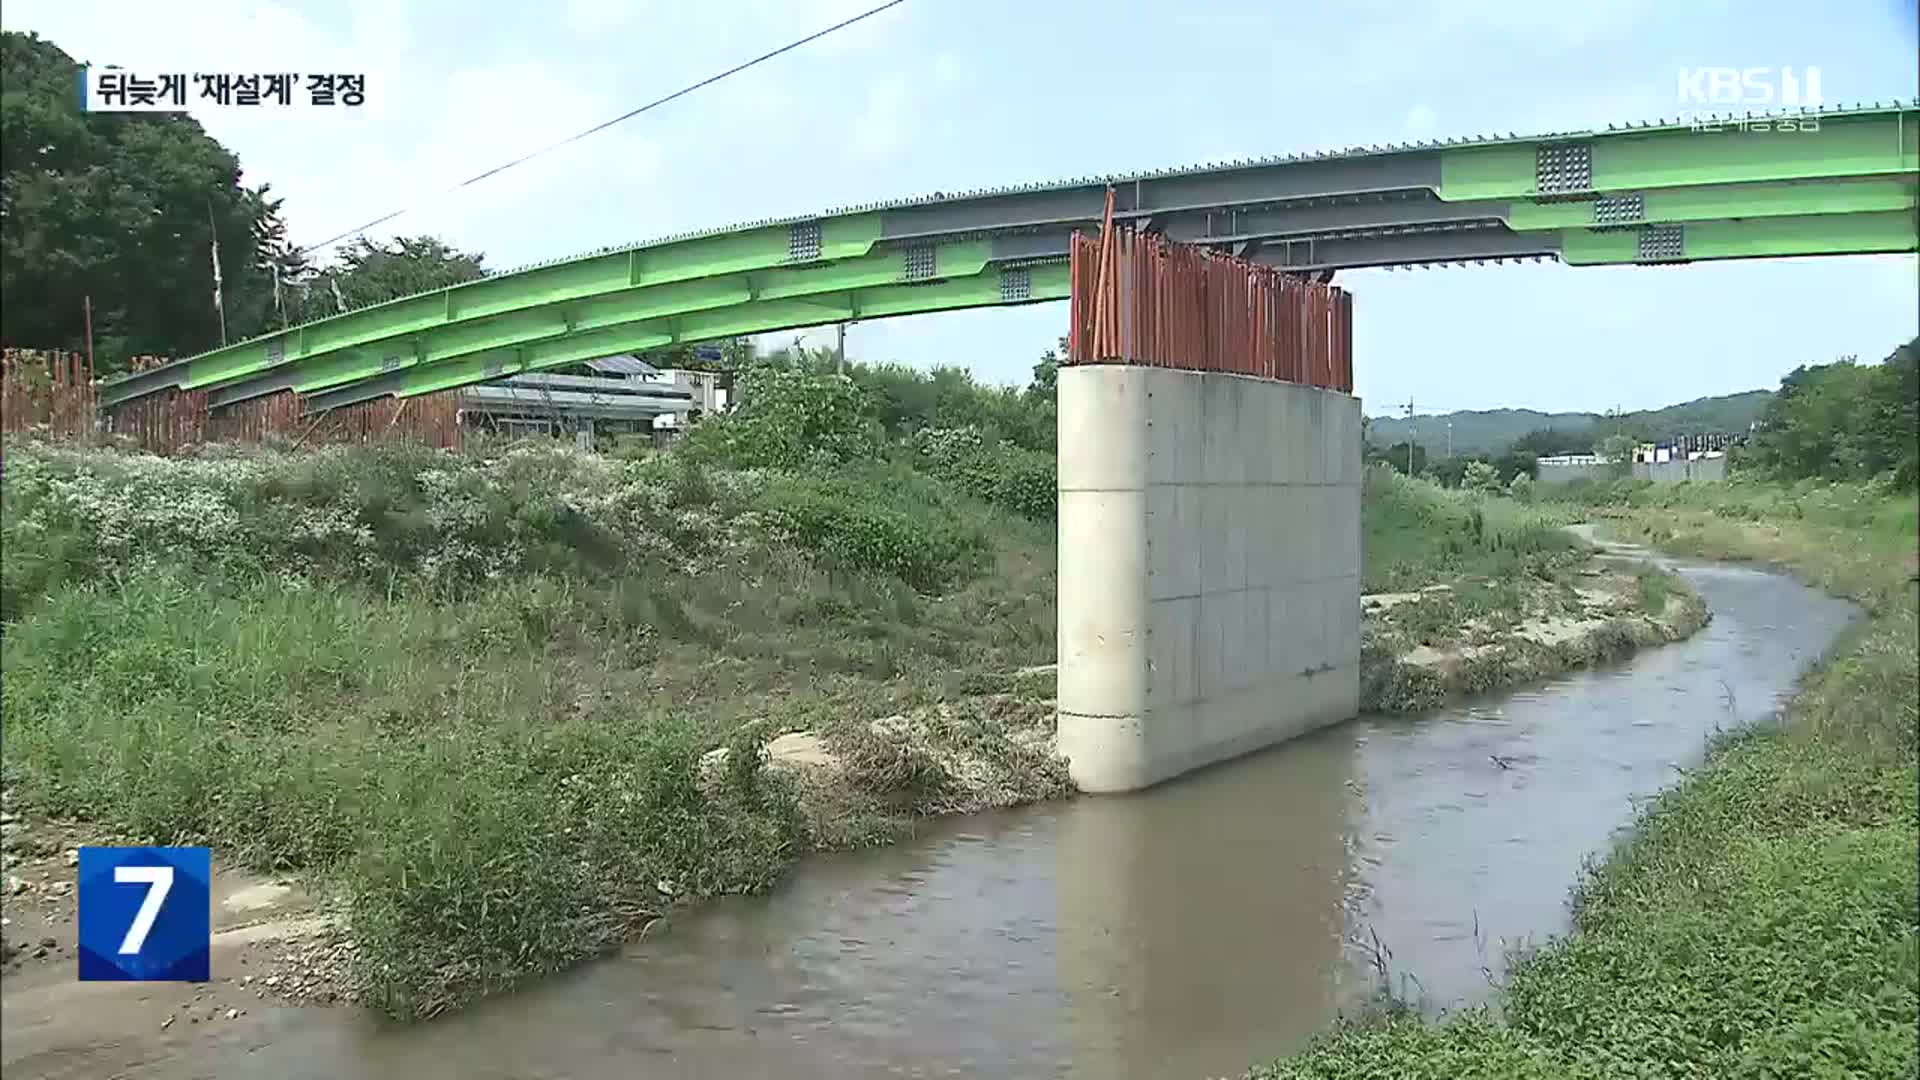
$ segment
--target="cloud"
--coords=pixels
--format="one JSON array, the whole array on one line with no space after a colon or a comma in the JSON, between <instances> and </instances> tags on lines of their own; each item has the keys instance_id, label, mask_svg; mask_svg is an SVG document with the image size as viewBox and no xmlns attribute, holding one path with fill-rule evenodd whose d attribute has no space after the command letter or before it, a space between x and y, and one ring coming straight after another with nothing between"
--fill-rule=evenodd
<instances>
[{"instance_id":1,"label":"cloud","mask_svg":"<svg viewBox=\"0 0 1920 1080\"><path fill-rule=\"evenodd\" d=\"M1433 107L1424 103L1416 105L1407 112L1404 124L1407 134L1419 139L1429 138L1437 128L1437 114Z\"/></svg>"}]
</instances>

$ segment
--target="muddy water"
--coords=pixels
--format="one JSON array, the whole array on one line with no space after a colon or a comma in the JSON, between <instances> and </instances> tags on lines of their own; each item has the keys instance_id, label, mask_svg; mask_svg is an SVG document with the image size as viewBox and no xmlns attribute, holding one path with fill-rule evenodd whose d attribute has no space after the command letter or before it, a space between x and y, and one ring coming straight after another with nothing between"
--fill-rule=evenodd
<instances>
[{"instance_id":1,"label":"muddy water","mask_svg":"<svg viewBox=\"0 0 1920 1080\"><path fill-rule=\"evenodd\" d=\"M1420 720L1361 720L1134 797L1089 799L942 824L894 849L807 861L775 895L715 903L606 961L432 1025L394 1031L329 1012L289 1011L236 1037L184 1044L150 1065L151 1075L246 1077L913 1077L962 1076L1195 1078L1237 1073L1252 1061L1288 1051L1369 990L1382 964L1396 985L1443 1005L1486 998L1505 946L1563 930L1566 894L1587 854L1604 850L1640 799L1673 782L1715 728L1764 719L1851 616L1852 608L1772 574L1723 566L1682 566L1716 614L1696 637L1627 662Z\"/></svg>"}]
</instances>

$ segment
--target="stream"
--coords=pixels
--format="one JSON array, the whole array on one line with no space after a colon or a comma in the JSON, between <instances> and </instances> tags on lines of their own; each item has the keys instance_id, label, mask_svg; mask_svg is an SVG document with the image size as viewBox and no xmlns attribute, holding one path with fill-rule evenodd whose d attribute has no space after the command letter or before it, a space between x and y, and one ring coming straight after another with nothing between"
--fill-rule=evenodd
<instances>
[{"instance_id":1,"label":"stream","mask_svg":"<svg viewBox=\"0 0 1920 1080\"><path fill-rule=\"evenodd\" d=\"M339 1011L285 1009L242 1035L200 1040L150 1064L148 1075L295 1078L628 1078L1082 1077L1198 1080L1292 1051L1387 978L1396 990L1445 1008L1489 999L1509 948L1562 932L1584 859L1604 853L1643 801L1697 762L1714 730L1765 720L1854 615L1855 608L1767 570L1671 561L1705 597L1715 617L1693 638L1600 668L1415 719L1363 718L1130 797L1087 798L931 824L908 844L806 860L769 896L724 899L677 918L616 956L430 1024L394 1029Z\"/></svg>"}]
</instances>

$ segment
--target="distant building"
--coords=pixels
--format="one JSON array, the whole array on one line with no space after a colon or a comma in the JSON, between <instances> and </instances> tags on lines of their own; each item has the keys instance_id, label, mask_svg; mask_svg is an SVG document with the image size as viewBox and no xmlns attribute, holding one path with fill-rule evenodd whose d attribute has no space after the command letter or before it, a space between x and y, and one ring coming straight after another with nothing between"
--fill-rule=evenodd
<instances>
[{"instance_id":1,"label":"distant building","mask_svg":"<svg viewBox=\"0 0 1920 1080\"><path fill-rule=\"evenodd\" d=\"M620 354L586 362L593 376L525 372L461 390L460 425L514 435L573 436L587 446L600 436L645 432L656 439L666 439L686 430L703 415L725 411L728 396L719 375L711 372L657 368L635 356Z\"/></svg>"},{"instance_id":2,"label":"distant building","mask_svg":"<svg viewBox=\"0 0 1920 1080\"><path fill-rule=\"evenodd\" d=\"M1635 449L1634 462L1657 464L1673 461L1688 461L1723 456L1730 447L1746 442L1746 434L1707 433L1679 436L1658 442L1641 444Z\"/></svg>"},{"instance_id":3,"label":"distant building","mask_svg":"<svg viewBox=\"0 0 1920 1080\"><path fill-rule=\"evenodd\" d=\"M1745 435L1710 434L1679 437L1655 443L1641 443L1634 450L1630 466L1633 477L1657 483L1716 482L1726 478L1726 450L1745 441ZM1562 484L1581 478L1596 480L1609 475L1609 458L1599 454L1573 454L1538 458L1536 464L1536 481L1544 485Z\"/></svg>"}]
</instances>

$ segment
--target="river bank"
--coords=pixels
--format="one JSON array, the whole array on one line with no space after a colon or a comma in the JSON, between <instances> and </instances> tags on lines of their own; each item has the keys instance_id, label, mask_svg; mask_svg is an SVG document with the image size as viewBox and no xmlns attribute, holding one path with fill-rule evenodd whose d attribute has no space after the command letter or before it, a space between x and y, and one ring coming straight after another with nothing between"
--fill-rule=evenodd
<instances>
[{"instance_id":1,"label":"river bank","mask_svg":"<svg viewBox=\"0 0 1920 1080\"><path fill-rule=\"evenodd\" d=\"M1565 529L1565 513L1504 498L1448 490L1375 466L1366 475L1366 593L1363 597L1361 706L1364 713L1415 713L1496 688L1525 684L1690 636L1711 617L1704 603L1683 579L1647 561L1597 559L1590 543Z\"/></svg>"},{"instance_id":2,"label":"river bank","mask_svg":"<svg viewBox=\"0 0 1920 1080\"><path fill-rule=\"evenodd\" d=\"M1728 484L1659 489L1623 488L1587 509L1619 536L1686 553L1770 561L1862 603L1869 614L1801 684L1775 724L1750 726L1717 739L1707 762L1641 811L1630 838L1579 883L1572 932L1521 959L1501 995L1499 1014L1473 1009L1435 1020L1395 1007L1349 1022L1296 1057L1253 1069L1249 1077L1587 1077L1651 1075L1907 1077L1916 1071L1913 1019L1920 1010L1920 875L1912 856L1920 841L1916 627L1916 498L1874 486Z\"/></svg>"},{"instance_id":3,"label":"river bank","mask_svg":"<svg viewBox=\"0 0 1920 1080\"><path fill-rule=\"evenodd\" d=\"M1757 721L1849 619L1849 607L1773 574L1684 566L1717 617L1685 642L1417 717L1367 716L1125 799L1055 799L1012 810L926 820L896 843L799 859L769 894L704 899L600 960L419 1024L377 1024L367 1010L287 1007L247 995L243 1016L161 1027L175 999L93 1009L5 1010L4 1066L9 1075L310 1078L349 1076L503 1080L531 1075L685 1077L774 1075L819 1080L943 1073L1143 1080L1233 1074L1258 1057L1298 1046L1372 991L1382 959L1396 982L1445 1001L1484 1001L1508 951L1563 927L1565 888L1643 799L1692 766L1713 727Z\"/></svg>"},{"instance_id":4,"label":"river bank","mask_svg":"<svg viewBox=\"0 0 1920 1080\"><path fill-rule=\"evenodd\" d=\"M1363 595L1362 710L1374 713L1416 713L1491 690L1537 682L1573 669L1621 660L1639 650L1685 639L1712 617L1702 599L1679 576L1644 561L1624 566L1590 556L1585 564L1568 568L1578 585L1566 579L1524 579L1519 582L1475 580L1436 584L1416 592Z\"/></svg>"},{"instance_id":5,"label":"river bank","mask_svg":"<svg viewBox=\"0 0 1920 1080\"><path fill-rule=\"evenodd\" d=\"M931 582L957 557L983 564L941 594L914 593L892 577L820 566L754 523L794 494L780 480L662 461L619 464L542 451L486 463L394 460L392 455L241 456L172 463L65 452L10 460L9 608L42 604L8 633L9 773L8 860L51 856L81 841L195 838L215 843L244 884L292 883L308 901L289 933L256 937L281 975L244 988L293 1003L358 1003L401 1016L430 1016L617 946L665 916L721 894L764 890L801 854L888 843L934 816L1016 806L1071 793L1052 740L1050 531L890 474L836 493L896 514L900 486L926 527L958 530L946 553L888 556ZM1549 516L1504 500L1465 497L1379 470L1367 481L1368 584L1403 590L1369 593L1365 619L1371 710L1430 709L1457 695L1530 680L1688 632L1702 609L1692 591L1648 568L1601 566ZM556 492L584 518L561 551L592 551L594 528L626 530L615 542L663 549L674 574L619 578L598 600L581 571L559 568L425 598L369 596L350 568L404 565L410 549L384 536L338 532L387 486L405 495L409 473L432 481L414 497L443 536L417 552L427 574L554 545L528 522L537 500ZM158 533L213 561L267 557L328 528L345 550L327 579L215 577L213 591L174 575L152 546L118 550L130 535ZM17 877L53 922L22 921L5 972L69 963L71 898L57 893L59 866L32 861ZM103 556L130 561L146 572L111 584L86 578ZM500 908L463 892L491 858ZM411 794L358 802L339 798L376 778ZM875 528L845 501L829 504L842 532ZM111 789L131 754L143 754L138 791ZM524 507L488 527L484 500ZM440 932L461 911L480 935ZM80 577L63 590L21 581ZM502 923L529 892L542 902ZM260 536L231 535L244 517ZM176 741L153 741L171 721Z\"/></svg>"},{"instance_id":6,"label":"river bank","mask_svg":"<svg viewBox=\"0 0 1920 1080\"><path fill-rule=\"evenodd\" d=\"M982 809L1051 783L1047 754L999 754L978 773L979 794L931 778L900 739L870 738L859 780L819 800L758 751L785 727L828 728L827 719L950 714L934 736L962 740L983 722L1017 670L1052 659L1051 527L968 498L899 462L850 467L834 475L707 466L676 453L623 462L534 445L486 458L406 449L227 452L170 460L96 450L8 445L3 483L6 752L1 786L21 838L40 845L83 823L90 839L210 843L228 866L295 880L352 933L343 974L318 989L398 1017L425 1017L605 951L669 912L711 896L764 890L802 851L879 842L911 824L921 797L953 809ZM700 757L720 745L744 751L709 785ZM994 783L995 770L1022 771L1021 786ZM13 962L33 965L37 936Z\"/></svg>"}]
</instances>

